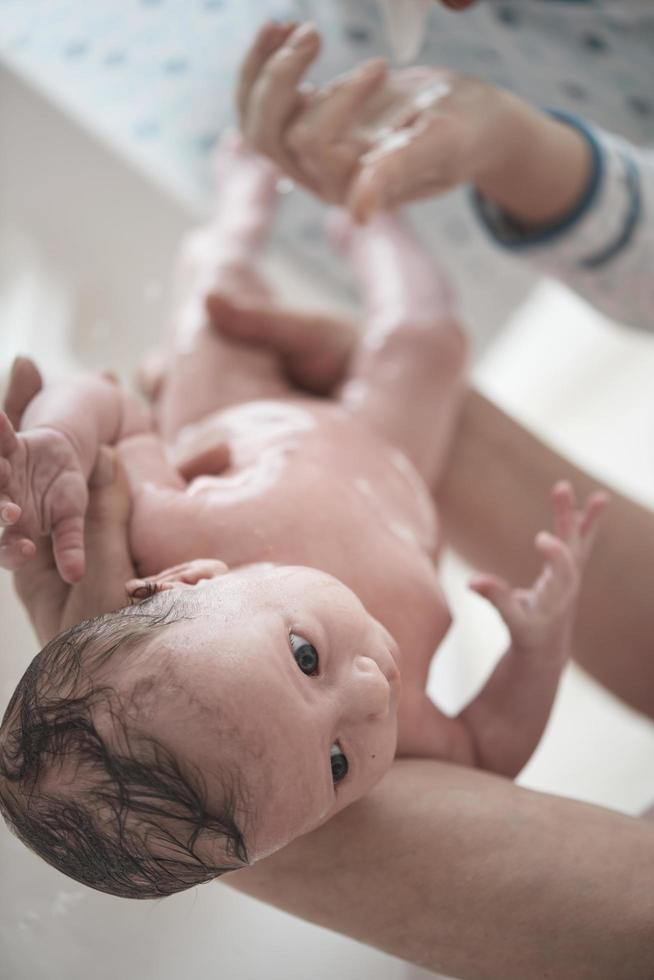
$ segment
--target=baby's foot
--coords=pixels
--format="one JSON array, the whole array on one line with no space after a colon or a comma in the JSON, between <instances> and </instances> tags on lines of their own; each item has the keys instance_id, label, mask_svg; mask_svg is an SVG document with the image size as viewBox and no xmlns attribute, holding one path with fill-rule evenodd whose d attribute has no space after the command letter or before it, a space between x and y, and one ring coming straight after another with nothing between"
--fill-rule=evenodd
<instances>
[{"instance_id":1,"label":"baby's foot","mask_svg":"<svg viewBox=\"0 0 654 980\"><path fill-rule=\"evenodd\" d=\"M84 575L83 527L88 498L87 483L80 466L77 452L71 440L60 431L45 427L39 427L17 434L5 412L0 412L0 528L4 528L0 542L0 565L15 570L35 553L35 538L51 534L55 561L63 580L73 583Z\"/></svg>"}]
</instances>

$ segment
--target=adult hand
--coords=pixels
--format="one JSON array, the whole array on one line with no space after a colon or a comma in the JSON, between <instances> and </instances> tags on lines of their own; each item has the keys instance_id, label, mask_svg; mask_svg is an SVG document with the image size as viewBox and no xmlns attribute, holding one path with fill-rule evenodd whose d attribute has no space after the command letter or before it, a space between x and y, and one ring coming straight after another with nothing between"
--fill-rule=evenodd
<instances>
[{"instance_id":1,"label":"adult hand","mask_svg":"<svg viewBox=\"0 0 654 980\"><path fill-rule=\"evenodd\" d=\"M474 184L480 192L524 225L546 225L570 211L587 185L592 166L587 140L573 127L552 118L513 95L478 79L437 68L411 68L389 73L382 62L371 62L319 89L303 87L302 78L320 50L320 37L311 25L284 29L278 25L264 28L244 63L238 95L242 129L256 149L271 156L290 176L327 201L346 204L356 221L366 221L374 212L443 193L460 184Z\"/></svg>"},{"instance_id":2,"label":"adult hand","mask_svg":"<svg viewBox=\"0 0 654 980\"><path fill-rule=\"evenodd\" d=\"M320 51L320 36L310 24L299 26L265 25L243 63L239 88L239 113L244 134L259 151L273 158L291 177L332 203L346 203L357 220L366 220L371 212L446 191L460 183L493 181L512 152L520 127L515 125L521 102L481 80L440 69L412 68L390 73L382 61L369 62L320 89L303 87L302 78Z\"/></svg>"},{"instance_id":3,"label":"adult hand","mask_svg":"<svg viewBox=\"0 0 654 980\"><path fill-rule=\"evenodd\" d=\"M369 143L352 131L352 124L370 96L381 87L387 72L385 62L381 58L367 63L318 89L303 83L304 75L320 53L321 37L311 24L286 24L268 23L262 27L242 64L237 91L237 104L241 130L249 142L260 152L270 157L294 180L333 203L342 203L361 155L370 148Z\"/></svg>"},{"instance_id":4,"label":"adult hand","mask_svg":"<svg viewBox=\"0 0 654 980\"><path fill-rule=\"evenodd\" d=\"M136 574L129 555L128 528L131 509L131 496L126 475L115 450L103 447L89 482L89 504L85 521L85 548L89 559L86 574L80 582L71 586L61 579L54 560L51 539L46 537L38 539L34 557L15 572L14 581L17 593L28 613L40 642L45 643L60 632L83 620L121 608L127 604L125 583Z\"/></svg>"}]
</instances>

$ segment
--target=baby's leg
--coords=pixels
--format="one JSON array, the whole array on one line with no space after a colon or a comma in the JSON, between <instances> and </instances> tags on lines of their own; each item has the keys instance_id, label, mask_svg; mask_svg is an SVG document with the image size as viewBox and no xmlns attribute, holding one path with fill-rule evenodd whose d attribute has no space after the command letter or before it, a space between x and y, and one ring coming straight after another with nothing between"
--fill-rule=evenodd
<instances>
[{"instance_id":1,"label":"baby's leg","mask_svg":"<svg viewBox=\"0 0 654 980\"><path fill-rule=\"evenodd\" d=\"M217 203L210 224L192 234L183 246L178 271L172 328L159 395L158 414L160 429L166 439L172 440L181 428L222 407L251 399L284 395L288 390L277 355L266 349L247 346L224 338L212 324L205 308L206 297L211 290L223 290L236 302L240 297L248 301L269 297L269 290L257 269L260 251L272 218L276 193L277 172L269 162L250 151L235 137L221 147L216 160Z\"/></svg>"},{"instance_id":2,"label":"baby's leg","mask_svg":"<svg viewBox=\"0 0 654 980\"><path fill-rule=\"evenodd\" d=\"M362 286L366 311L366 331L354 358L350 375L341 392L342 403L385 438L403 450L416 466L430 487L435 487L442 470L464 388L464 371L467 345L465 337L455 318L449 289L433 259L419 244L397 215L385 214L373 219L367 226L354 226L345 218L339 218L337 233L342 248L350 257Z\"/></svg>"}]
</instances>

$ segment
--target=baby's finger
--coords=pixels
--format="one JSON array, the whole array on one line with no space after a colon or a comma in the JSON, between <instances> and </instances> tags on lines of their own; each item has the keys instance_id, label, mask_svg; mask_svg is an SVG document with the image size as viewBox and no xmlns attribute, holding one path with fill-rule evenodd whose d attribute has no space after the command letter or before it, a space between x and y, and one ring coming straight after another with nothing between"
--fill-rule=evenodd
<instances>
[{"instance_id":1,"label":"baby's finger","mask_svg":"<svg viewBox=\"0 0 654 980\"><path fill-rule=\"evenodd\" d=\"M84 537L84 516L72 516L60 520L53 529L52 536L54 558L61 577L66 583L73 584L78 581L84 576L85 568Z\"/></svg>"},{"instance_id":2,"label":"baby's finger","mask_svg":"<svg viewBox=\"0 0 654 980\"><path fill-rule=\"evenodd\" d=\"M505 621L509 620L513 611L512 598L512 589L508 582L497 576L488 574L480 574L472 578L468 583L470 589L490 602L498 611Z\"/></svg>"},{"instance_id":3,"label":"baby's finger","mask_svg":"<svg viewBox=\"0 0 654 980\"><path fill-rule=\"evenodd\" d=\"M565 587L574 585L577 577L576 563L570 550L563 541L546 531L542 531L537 534L535 541L536 548L546 561L553 575L559 584Z\"/></svg>"},{"instance_id":4,"label":"baby's finger","mask_svg":"<svg viewBox=\"0 0 654 980\"><path fill-rule=\"evenodd\" d=\"M23 413L27 406L41 389L43 385L40 373L35 363L28 357L20 356L15 359L11 370L8 387L4 403L4 408L10 421L15 429L19 429Z\"/></svg>"},{"instance_id":5,"label":"baby's finger","mask_svg":"<svg viewBox=\"0 0 654 980\"><path fill-rule=\"evenodd\" d=\"M587 501L580 519L581 553L580 558L583 563L587 559L593 547L601 521L601 517L610 501L609 493L599 491L592 494Z\"/></svg>"},{"instance_id":6,"label":"baby's finger","mask_svg":"<svg viewBox=\"0 0 654 980\"><path fill-rule=\"evenodd\" d=\"M268 22L261 27L241 66L237 86L237 107L240 120L242 125L246 116L249 99L253 87L261 71L268 60L281 46L297 27L297 22L290 22L283 24L272 22Z\"/></svg>"},{"instance_id":7,"label":"baby's finger","mask_svg":"<svg viewBox=\"0 0 654 980\"><path fill-rule=\"evenodd\" d=\"M553 522L555 535L566 542L570 542L577 529L576 499L573 487L568 481L563 480L556 483L552 490L552 498L554 514Z\"/></svg>"},{"instance_id":8,"label":"baby's finger","mask_svg":"<svg viewBox=\"0 0 654 980\"><path fill-rule=\"evenodd\" d=\"M597 491L590 496L587 501L582 514L580 529L582 536L586 536L587 534L596 530L600 518L610 501L610 495L604 491Z\"/></svg>"}]
</instances>

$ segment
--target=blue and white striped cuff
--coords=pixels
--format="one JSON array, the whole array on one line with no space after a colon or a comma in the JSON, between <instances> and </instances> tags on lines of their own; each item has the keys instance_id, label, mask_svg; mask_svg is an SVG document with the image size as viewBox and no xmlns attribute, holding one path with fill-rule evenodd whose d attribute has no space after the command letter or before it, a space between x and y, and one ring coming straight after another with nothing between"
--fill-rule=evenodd
<instances>
[{"instance_id":1,"label":"blue and white striped cuff","mask_svg":"<svg viewBox=\"0 0 654 980\"><path fill-rule=\"evenodd\" d=\"M472 189L472 205L479 219L493 240L506 249L518 252L528 251L531 258L539 251L568 265L591 269L599 268L619 255L629 244L641 218L642 200L640 172L627 143L616 137L594 128L574 115L550 109L550 116L576 128L587 141L591 152L591 171L587 185L577 204L568 213L550 225L528 228L516 222L498 206Z\"/></svg>"}]
</instances>

